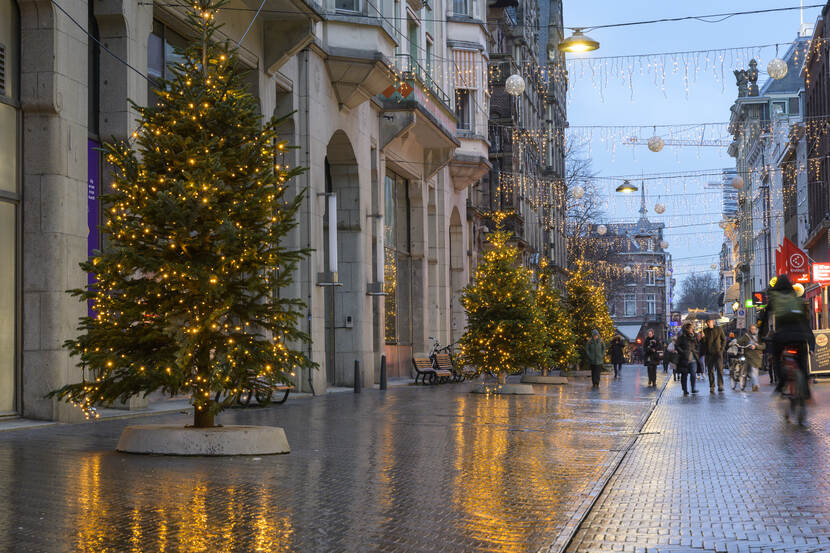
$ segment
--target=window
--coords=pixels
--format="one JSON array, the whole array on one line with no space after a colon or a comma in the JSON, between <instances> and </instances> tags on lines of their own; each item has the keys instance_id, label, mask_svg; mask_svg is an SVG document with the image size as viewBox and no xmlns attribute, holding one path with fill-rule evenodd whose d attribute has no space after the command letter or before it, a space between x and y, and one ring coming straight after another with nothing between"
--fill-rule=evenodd
<instances>
[{"instance_id":1,"label":"window","mask_svg":"<svg viewBox=\"0 0 830 553\"><path fill-rule=\"evenodd\" d=\"M471 111L470 98L471 90L465 89L456 89L456 108L457 128L460 130L471 130Z\"/></svg>"},{"instance_id":2,"label":"window","mask_svg":"<svg viewBox=\"0 0 830 553\"><path fill-rule=\"evenodd\" d=\"M796 115L800 114L800 103L799 98L789 98L789 111L790 115Z\"/></svg>"},{"instance_id":3,"label":"window","mask_svg":"<svg viewBox=\"0 0 830 553\"><path fill-rule=\"evenodd\" d=\"M408 181L390 170L386 175L384 185L385 202L384 215L384 284L385 300L384 304L385 316L384 326L385 332L385 340L387 344L406 344L410 342L409 321L410 289L410 253Z\"/></svg>"},{"instance_id":4,"label":"window","mask_svg":"<svg viewBox=\"0 0 830 553\"><path fill-rule=\"evenodd\" d=\"M629 317L636 315L636 298L635 294L624 294L624 316Z\"/></svg>"},{"instance_id":5,"label":"window","mask_svg":"<svg viewBox=\"0 0 830 553\"><path fill-rule=\"evenodd\" d=\"M469 9L468 0L453 0L453 12L457 15L469 15Z\"/></svg>"},{"instance_id":6,"label":"window","mask_svg":"<svg viewBox=\"0 0 830 553\"><path fill-rule=\"evenodd\" d=\"M415 65L419 59L419 25L412 19L407 17L407 25L409 48L409 53L411 61L410 70L415 71L417 66Z\"/></svg>"},{"instance_id":7,"label":"window","mask_svg":"<svg viewBox=\"0 0 830 553\"><path fill-rule=\"evenodd\" d=\"M648 285L652 285L652 286L656 284L656 269L648 269L646 272L647 281L646 284Z\"/></svg>"},{"instance_id":8,"label":"window","mask_svg":"<svg viewBox=\"0 0 830 553\"><path fill-rule=\"evenodd\" d=\"M427 84L431 86L433 83L433 42L430 36L427 34L426 41L425 56L425 60L426 78Z\"/></svg>"},{"instance_id":9,"label":"window","mask_svg":"<svg viewBox=\"0 0 830 553\"><path fill-rule=\"evenodd\" d=\"M652 315L656 314L656 294L646 294L646 300L647 314Z\"/></svg>"},{"instance_id":10,"label":"window","mask_svg":"<svg viewBox=\"0 0 830 553\"><path fill-rule=\"evenodd\" d=\"M337 11L360 12L360 0L335 0L335 8Z\"/></svg>"},{"instance_id":11,"label":"window","mask_svg":"<svg viewBox=\"0 0 830 553\"><path fill-rule=\"evenodd\" d=\"M170 70L168 66L175 63L183 63L184 57L179 51L187 46L187 41L180 35L171 30L161 22L153 20L153 30L148 39L148 75L150 79L148 83L148 105L154 104L157 100L154 90L159 86L158 81L162 79L168 79L172 77Z\"/></svg>"},{"instance_id":12,"label":"window","mask_svg":"<svg viewBox=\"0 0 830 553\"><path fill-rule=\"evenodd\" d=\"M772 114L785 114L786 112L787 103L782 101L777 101L772 103Z\"/></svg>"}]
</instances>

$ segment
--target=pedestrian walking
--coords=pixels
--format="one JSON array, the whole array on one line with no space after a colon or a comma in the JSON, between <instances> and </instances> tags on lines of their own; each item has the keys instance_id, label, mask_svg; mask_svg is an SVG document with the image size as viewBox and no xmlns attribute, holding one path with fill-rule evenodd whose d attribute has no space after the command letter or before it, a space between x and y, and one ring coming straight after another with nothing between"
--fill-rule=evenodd
<instances>
[{"instance_id":1,"label":"pedestrian walking","mask_svg":"<svg viewBox=\"0 0 830 553\"><path fill-rule=\"evenodd\" d=\"M701 330L695 334L696 347L694 351L695 370L696 378L701 381L705 379L704 372L705 374L703 359L703 353L701 349L701 345L705 336Z\"/></svg>"},{"instance_id":2,"label":"pedestrian walking","mask_svg":"<svg viewBox=\"0 0 830 553\"><path fill-rule=\"evenodd\" d=\"M758 329L756 325L751 325L748 332L737 341L737 344L745 348L744 353L746 359L746 363L749 365L752 384L752 391L756 393L759 389L759 372L763 359L763 351L765 348L765 344L759 340ZM746 382L741 383L741 390L745 389Z\"/></svg>"},{"instance_id":3,"label":"pedestrian walking","mask_svg":"<svg viewBox=\"0 0 830 553\"><path fill-rule=\"evenodd\" d=\"M643 345L644 350L645 364L647 368L648 380L648 387L656 387L656 370L659 359L660 344L659 340L655 337L653 329L649 329Z\"/></svg>"},{"instance_id":4,"label":"pedestrian walking","mask_svg":"<svg viewBox=\"0 0 830 553\"><path fill-rule=\"evenodd\" d=\"M678 368L678 358L676 346L677 337L672 337L666 349L665 359L667 359L672 372L673 379L676 381L680 381L680 372Z\"/></svg>"},{"instance_id":5,"label":"pedestrian walking","mask_svg":"<svg viewBox=\"0 0 830 553\"><path fill-rule=\"evenodd\" d=\"M587 343L585 347L586 356L591 368L592 388L599 388L600 375L604 361L606 351L606 347L600 336L599 331L595 329L592 332L592 337Z\"/></svg>"},{"instance_id":6,"label":"pedestrian walking","mask_svg":"<svg viewBox=\"0 0 830 553\"><path fill-rule=\"evenodd\" d=\"M624 344L621 335L617 335L612 339L609 351L614 371L614 379L619 378L621 374L621 369L624 362Z\"/></svg>"},{"instance_id":7,"label":"pedestrian walking","mask_svg":"<svg viewBox=\"0 0 830 553\"><path fill-rule=\"evenodd\" d=\"M686 323L683 327L682 331L676 342L676 347L678 358L678 367L680 371L681 386L683 390L683 395L688 395L689 391L687 380L690 382L691 393L696 393L695 371L697 366L696 359L698 343L691 323Z\"/></svg>"},{"instance_id":8,"label":"pedestrian walking","mask_svg":"<svg viewBox=\"0 0 830 553\"><path fill-rule=\"evenodd\" d=\"M716 384L715 379L717 379L717 387L719 392L723 392L723 353L725 348L726 340L725 334L719 326L715 325L715 321L710 319L706 321L706 327L704 330L702 353L704 353L709 382L710 393L714 393Z\"/></svg>"}]
</instances>

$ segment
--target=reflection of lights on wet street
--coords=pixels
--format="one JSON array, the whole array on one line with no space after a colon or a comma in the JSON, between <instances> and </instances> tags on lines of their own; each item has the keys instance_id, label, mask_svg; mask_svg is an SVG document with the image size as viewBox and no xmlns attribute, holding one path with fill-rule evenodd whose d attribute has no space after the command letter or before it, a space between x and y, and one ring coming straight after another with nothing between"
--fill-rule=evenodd
<instances>
[{"instance_id":1,"label":"reflection of lights on wet street","mask_svg":"<svg viewBox=\"0 0 830 553\"><path fill-rule=\"evenodd\" d=\"M162 551L258 551L267 552L392 551L433 553L436 543L465 552L525 552L548 546L606 466L614 448L625 442L653 396L635 382L635 368L628 379L591 392L587 379L564 386L537 386L538 395L518 397L468 394L471 384L394 388L386 393L338 394L312 399L298 399L270 409L231 410L222 423L275 424L285 427L293 452L288 455L253 458L184 458L122 455L112 451L124 421L105 421L92 424L0 433L0 477L0 487L10 499L7 514L23 531L0 525L0 551L11 543L26 542L33 551L127 552ZM153 422L185 420L187 416L155 416ZM59 522L44 525L40 519Z\"/></svg>"}]
</instances>

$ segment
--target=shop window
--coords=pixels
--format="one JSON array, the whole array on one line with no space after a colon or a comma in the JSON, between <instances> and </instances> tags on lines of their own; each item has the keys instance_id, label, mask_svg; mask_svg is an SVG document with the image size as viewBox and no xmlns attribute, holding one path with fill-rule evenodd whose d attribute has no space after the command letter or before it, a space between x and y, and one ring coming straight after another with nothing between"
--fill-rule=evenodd
<instances>
[{"instance_id":1,"label":"shop window","mask_svg":"<svg viewBox=\"0 0 830 553\"><path fill-rule=\"evenodd\" d=\"M393 172L387 172L384 189L385 195L384 224L384 282L385 302L385 340L387 344L404 344L409 342L409 320L410 288L409 284L410 268L410 253L408 181Z\"/></svg>"}]
</instances>

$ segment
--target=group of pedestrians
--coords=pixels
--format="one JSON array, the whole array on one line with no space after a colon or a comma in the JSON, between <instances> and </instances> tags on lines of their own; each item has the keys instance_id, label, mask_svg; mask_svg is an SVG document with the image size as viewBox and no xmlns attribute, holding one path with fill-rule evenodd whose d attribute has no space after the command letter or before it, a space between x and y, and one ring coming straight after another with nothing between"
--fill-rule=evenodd
<instances>
[{"instance_id":1,"label":"group of pedestrians","mask_svg":"<svg viewBox=\"0 0 830 553\"><path fill-rule=\"evenodd\" d=\"M684 395L697 392L696 382L698 373L702 373L704 366L708 374L710 393L715 393L715 385L719 393L723 391L723 356L726 345L726 337L722 329L716 325L713 320L709 320L700 337L695 333L692 323L687 322L682 328L680 335L673 343L676 356L676 369L675 373L679 378Z\"/></svg>"}]
</instances>

